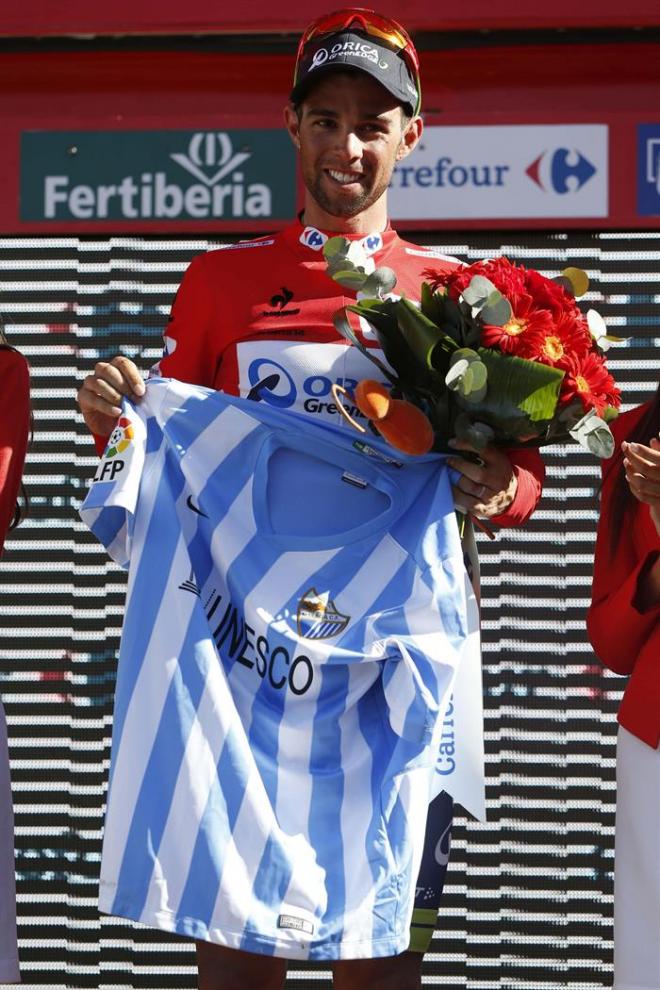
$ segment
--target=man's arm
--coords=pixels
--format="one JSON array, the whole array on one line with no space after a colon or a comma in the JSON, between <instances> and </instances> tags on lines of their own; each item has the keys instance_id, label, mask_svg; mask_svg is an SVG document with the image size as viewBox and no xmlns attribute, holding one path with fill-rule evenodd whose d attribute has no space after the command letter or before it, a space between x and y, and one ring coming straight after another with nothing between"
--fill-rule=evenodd
<instances>
[{"instance_id":1,"label":"man's arm","mask_svg":"<svg viewBox=\"0 0 660 990\"><path fill-rule=\"evenodd\" d=\"M164 333L164 355L154 369L155 374L176 378L193 384L211 385L217 361L209 352L211 334L209 329L213 312L213 298L203 265L204 254L193 260L186 272L174 300L168 325ZM142 374L134 362L122 355L117 355L111 361L98 361L92 374L86 377L78 394L78 402L88 429L94 436L97 449L100 455L121 411L120 405L124 395L134 402L139 401L145 390Z\"/></svg>"}]
</instances>

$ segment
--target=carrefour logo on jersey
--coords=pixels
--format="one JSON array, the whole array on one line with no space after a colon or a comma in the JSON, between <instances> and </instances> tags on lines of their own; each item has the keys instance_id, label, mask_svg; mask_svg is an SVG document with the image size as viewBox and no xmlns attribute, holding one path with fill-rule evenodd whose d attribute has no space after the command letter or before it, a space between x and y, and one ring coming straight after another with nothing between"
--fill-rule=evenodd
<instances>
[{"instance_id":1,"label":"carrefour logo on jersey","mask_svg":"<svg viewBox=\"0 0 660 990\"><path fill-rule=\"evenodd\" d=\"M295 208L295 159L290 140L283 129L217 131L146 131L24 132L21 140L21 219L34 221L175 220L289 218Z\"/></svg>"},{"instance_id":2,"label":"carrefour logo on jersey","mask_svg":"<svg viewBox=\"0 0 660 990\"><path fill-rule=\"evenodd\" d=\"M608 128L604 125L568 125L528 125L449 127L426 127L419 148L395 168L391 185L390 206L394 219L446 219L584 217L606 217L608 213Z\"/></svg>"}]
</instances>

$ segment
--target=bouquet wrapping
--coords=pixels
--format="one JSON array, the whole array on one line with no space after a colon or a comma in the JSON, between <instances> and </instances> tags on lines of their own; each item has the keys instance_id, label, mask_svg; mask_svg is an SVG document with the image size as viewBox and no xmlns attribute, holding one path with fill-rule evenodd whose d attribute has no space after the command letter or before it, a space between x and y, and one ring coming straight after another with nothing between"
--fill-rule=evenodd
<instances>
[{"instance_id":1,"label":"bouquet wrapping","mask_svg":"<svg viewBox=\"0 0 660 990\"><path fill-rule=\"evenodd\" d=\"M512 448L575 441L600 458L611 456L615 445L608 424L617 414L621 396L606 364L605 350L618 338L609 335L601 317L593 309L584 314L575 301L588 290L588 276L579 268L567 268L554 280L502 257L461 266L450 272L425 271L418 305L394 294L397 273L386 267L377 268L356 244L335 236L323 246L329 274L338 283L357 292L357 302L334 313L335 328L377 366L389 389L389 396L403 408L409 404L429 422L427 449L447 451L447 441L456 435L478 449L490 444ZM358 406L396 447L397 430L381 428L370 389L361 382L361 391L369 401ZM366 319L375 333L385 361L362 341L350 314Z\"/></svg>"}]
</instances>

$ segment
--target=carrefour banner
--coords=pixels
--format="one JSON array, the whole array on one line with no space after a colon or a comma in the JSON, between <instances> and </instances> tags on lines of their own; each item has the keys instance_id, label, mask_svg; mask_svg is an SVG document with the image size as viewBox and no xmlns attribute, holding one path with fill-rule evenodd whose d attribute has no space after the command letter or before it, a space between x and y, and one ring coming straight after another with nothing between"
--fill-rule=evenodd
<instances>
[{"instance_id":1,"label":"carrefour banner","mask_svg":"<svg viewBox=\"0 0 660 990\"><path fill-rule=\"evenodd\" d=\"M290 219L295 209L295 157L290 138L283 128L271 129L194 132L181 130L143 131L31 131L22 134L21 161L20 217L22 221L53 222L138 221L163 222L212 220L229 221L262 220L267 227L270 220Z\"/></svg>"},{"instance_id":2,"label":"carrefour banner","mask_svg":"<svg viewBox=\"0 0 660 990\"><path fill-rule=\"evenodd\" d=\"M426 128L419 148L395 168L391 190L391 216L396 219L467 219L604 218L608 216L608 126L598 124L524 125L447 126Z\"/></svg>"}]
</instances>

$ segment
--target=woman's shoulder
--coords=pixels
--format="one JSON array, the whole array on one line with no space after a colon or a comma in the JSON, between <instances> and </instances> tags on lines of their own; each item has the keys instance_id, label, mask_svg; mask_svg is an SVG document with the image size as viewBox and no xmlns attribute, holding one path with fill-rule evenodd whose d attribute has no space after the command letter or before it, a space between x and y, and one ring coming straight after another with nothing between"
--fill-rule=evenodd
<instances>
[{"instance_id":1,"label":"woman's shoulder","mask_svg":"<svg viewBox=\"0 0 660 990\"><path fill-rule=\"evenodd\" d=\"M626 439L634 429L637 424L645 415L651 406L651 402L648 402L632 408L622 413L612 421L610 425L614 438L618 443Z\"/></svg>"},{"instance_id":2,"label":"woman's shoulder","mask_svg":"<svg viewBox=\"0 0 660 990\"><path fill-rule=\"evenodd\" d=\"M10 347L0 346L0 372L4 381L9 374L19 380L29 381L29 368L27 360L21 353Z\"/></svg>"}]
</instances>

